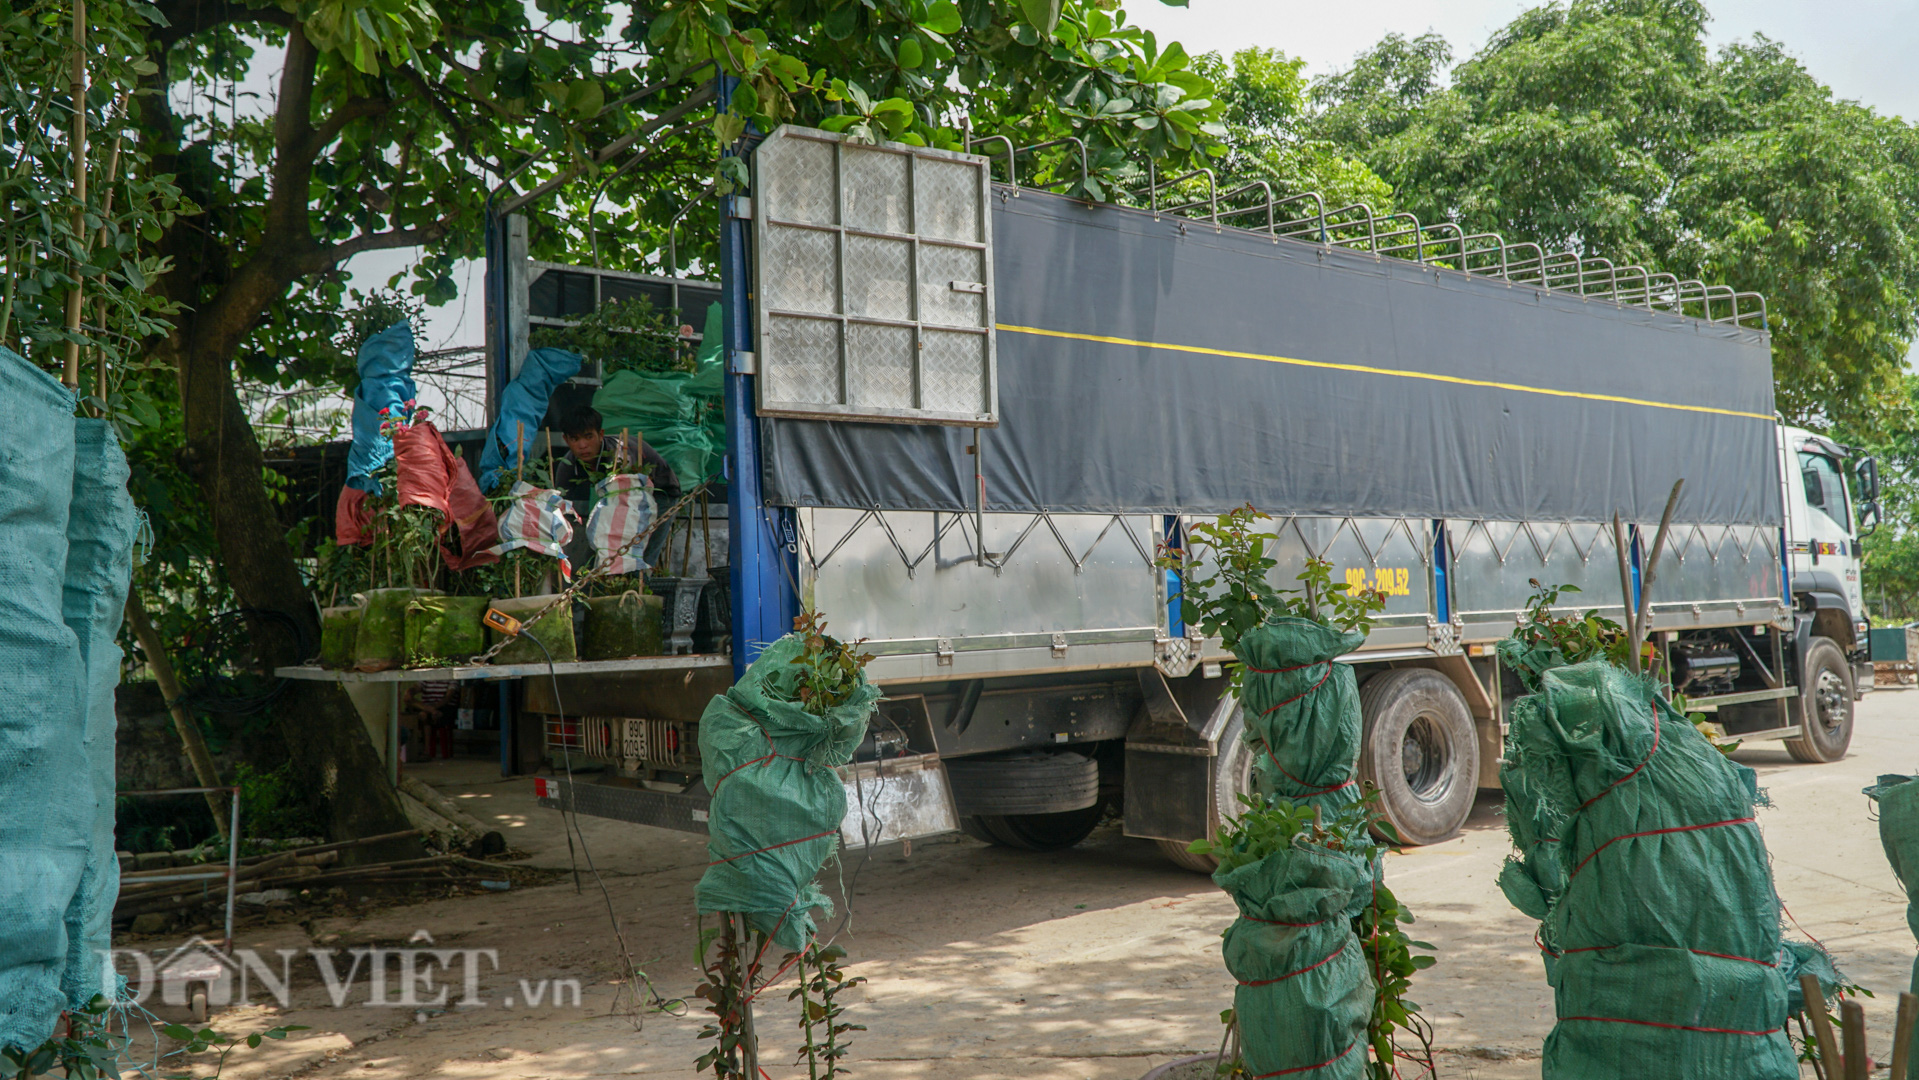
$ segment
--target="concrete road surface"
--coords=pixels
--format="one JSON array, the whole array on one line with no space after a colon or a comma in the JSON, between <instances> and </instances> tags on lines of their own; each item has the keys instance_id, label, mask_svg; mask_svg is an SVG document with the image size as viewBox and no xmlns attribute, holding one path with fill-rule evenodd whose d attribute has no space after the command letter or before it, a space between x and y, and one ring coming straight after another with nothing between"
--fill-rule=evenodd
<instances>
[{"instance_id":1,"label":"concrete road surface","mask_svg":"<svg viewBox=\"0 0 1919 1080\"><path fill-rule=\"evenodd\" d=\"M956 837L848 862L830 890L852 901L830 922L866 985L847 995L854 1047L850 1064L859 1080L965 1080L978 1077L1130 1080L1173 1057L1216 1048L1233 984L1219 961L1219 938L1234 910L1208 879L1169 867L1149 843L1126 839L1110 824L1077 849L1053 855L1017 854ZM580 823L596 875L539 888L402 907L257 932L241 941L267 950L404 944L423 929L440 948L497 950L498 968L480 973L481 1007L367 1005L366 970L337 1009L311 962L296 963L292 1005L231 1008L216 1025L236 1033L289 1022L312 1029L259 1051L235 1053L228 1076L292 1075L361 1080L554 1080L606 1076L690 1079L703 1044L691 890L706 861L702 838L588 819ZM1915 946L1904 920L1905 899L1881 852L1869 802L1859 791L1881 773L1919 770L1919 693L1883 689L1863 701L1850 757L1828 766L1797 765L1775 746L1739 750L1736 757L1757 769L1774 805L1758 812L1793 926L1830 947L1853 979L1879 994L1866 1004L1874 1057L1885 1059L1897 992L1906 988ZM1494 882L1508 846L1497 797L1482 797L1462 837L1388 859L1388 880L1420 917L1419 934L1438 945L1440 964L1419 976L1414 993L1437 1032L1443 1077L1538 1077L1538 1048L1553 1023L1553 1005L1532 940L1534 924L1505 903ZM501 781L478 762L416 769L477 815L497 822L544 866L569 865L557 815L534 805L528 780ZM773 1080L806 1075L791 1064L800 1037L782 986L763 997L759 1015L767 1073ZM662 996L688 1002L665 1011L632 1011L608 911L617 916L626 945ZM527 1002L540 979L580 979L581 1005Z\"/></svg>"}]
</instances>

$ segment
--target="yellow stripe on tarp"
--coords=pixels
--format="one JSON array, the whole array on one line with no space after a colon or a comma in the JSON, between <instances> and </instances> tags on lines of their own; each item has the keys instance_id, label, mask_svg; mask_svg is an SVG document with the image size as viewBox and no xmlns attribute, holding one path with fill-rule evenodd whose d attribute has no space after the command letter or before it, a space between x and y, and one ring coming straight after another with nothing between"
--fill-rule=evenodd
<instances>
[{"instance_id":1,"label":"yellow stripe on tarp","mask_svg":"<svg viewBox=\"0 0 1919 1080\"><path fill-rule=\"evenodd\" d=\"M1109 336L1077 333L997 323L995 329L1004 332L1211 356L1256 360L1294 366L1386 376L1570 398L1634 405L1654 408L1742 417L1771 421L1775 419L1772 415L1706 406L1681 404L1621 396L1567 390L1415 371L1382 368L1363 365L1309 360L1248 352L1134 340Z\"/></svg>"}]
</instances>

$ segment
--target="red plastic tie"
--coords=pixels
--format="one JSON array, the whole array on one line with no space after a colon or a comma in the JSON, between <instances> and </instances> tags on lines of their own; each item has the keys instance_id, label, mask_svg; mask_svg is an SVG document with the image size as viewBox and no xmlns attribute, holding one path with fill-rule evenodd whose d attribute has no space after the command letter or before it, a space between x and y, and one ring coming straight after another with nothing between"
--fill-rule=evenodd
<instances>
[{"instance_id":1,"label":"red plastic tie","mask_svg":"<svg viewBox=\"0 0 1919 1080\"><path fill-rule=\"evenodd\" d=\"M730 856L708 863L708 867L727 863L742 858L817 839L836 834L839 829L835 828L810 836L784 842L767 847Z\"/></svg>"},{"instance_id":2,"label":"red plastic tie","mask_svg":"<svg viewBox=\"0 0 1919 1080\"><path fill-rule=\"evenodd\" d=\"M1276 754L1263 737L1258 740L1275 768L1287 778L1300 786L1309 790L1298 796L1289 796L1289 798L1309 798L1329 793L1353 786L1357 783L1357 778L1351 778L1341 783L1321 788L1311 789L1309 784L1291 773L1280 764Z\"/></svg>"},{"instance_id":3,"label":"red plastic tie","mask_svg":"<svg viewBox=\"0 0 1919 1080\"><path fill-rule=\"evenodd\" d=\"M1642 1025L1671 1030L1762 1037L1783 1031L1783 1027L1761 1031L1738 1030L1673 1024L1634 1019L1581 1016L1559 1017L1559 1022L1576 1021L1609 1022Z\"/></svg>"},{"instance_id":4,"label":"red plastic tie","mask_svg":"<svg viewBox=\"0 0 1919 1080\"><path fill-rule=\"evenodd\" d=\"M1327 665L1327 671L1320 679L1311 686L1295 695L1261 711L1260 715L1266 715L1295 702L1319 689L1330 677L1334 669L1333 661L1324 661ZM1278 673L1262 671L1258 669L1247 669L1264 674ZM1297 669L1278 669L1282 671L1299 670Z\"/></svg>"},{"instance_id":5,"label":"red plastic tie","mask_svg":"<svg viewBox=\"0 0 1919 1080\"><path fill-rule=\"evenodd\" d=\"M1661 727L1656 709L1653 715L1653 735L1652 744L1646 756L1639 765L1624 776L1615 781L1600 792L1580 805L1574 813L1582 811L1600 799L1610 794L1616 788L1637 776L1650 762L1659 747Z\"/></svg>"},{"instance_id":6,"label":"red plastic tie","mask_svg":"<svg viewBox=\"0 0 1919 1080\"><path fill-rule=\"evenodd\" d=\"M1267 985L1285 981L1325 965L1338 957L1344 952L1343 944L1334 953L1312 965L1275 978L1248 982L1239 980L1238 985L1252 987Z\"/></svg>"},{"instance_id":7,"label":"red plastic tie","mask_svg":"<svg viewBox=\"0 0 1919 1080\"><path fill-rule=\"evenodd\" d=\"M1268 1078L1322 1069L1336 1063L1352 1052L1360 1043L1354 1042L1344 1051L1332 1058L1317 1064L1288 1068L1254 1076L1250 1080L1264 1080Z\"/></svg>"},{"instance_id":8,"label":"red plastic tie","mask_svg":"<svg viewBox=\"0 0 1919 1080\"><path fill-rule=\"evenodd\" d=\"M1710 823L1654 830L1617 836L1596 847L1568 876L1568 882L1575 876L1602 851L1617 841L1641 837L1695 831L1725 826L1756 823L1752 816Z\"/></svg>"}]
</instances>

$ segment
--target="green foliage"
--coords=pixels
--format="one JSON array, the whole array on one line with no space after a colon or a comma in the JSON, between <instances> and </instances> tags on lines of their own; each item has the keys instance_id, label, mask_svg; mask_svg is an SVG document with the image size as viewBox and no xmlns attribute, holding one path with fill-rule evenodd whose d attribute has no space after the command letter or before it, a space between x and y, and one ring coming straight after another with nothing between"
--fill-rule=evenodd
<instances>
[{"instance_id":1,"label":"green foliage","mask_svg":"<svg viewBox=\"0 0 1919 1080\"><path fill-rule=\"evenodd\" d=\"M1278 200L1307 192L1319 192L1328 210L1364 202L1377 213L1390 213L1394 206L1392 187L1346 149L1312 129L1303 59L1293 58L1276 49L1250 47L1234 53L1229 63L1213 53L1195 61L1195 70L1216 83L1223 108L1225 152L1216 165L1218 190L1228 192L1257 180L1266 182ZM1263 205L1264 194L1251 192L1222 203L1222 210L1240 210L1226 219L1243 227L1264 228L1265 216L1251 211ZM1301 200L1276 209L1278 223L1312 215L1313 205ZM1206 198L1206 187L1193 180L1174 194L1182 201Z\"/></svg>"},{"instance_id":2,"label":"green foliage","mask_svg":"<svg viewBox=\"0 0 1919 1080\"><path fill-rule=\"evenodd\" d=\"M1370 804L1363 800L1343 804L1329 814L1319 807L1256 794L1239 794L1237 799L1245 808L1240 815L1221 822L1213 839L1193 841L1187 851L1217 858L1220 873L1229 872L1304 843L1329 851L1351 852L1367 857L1385 850L1367 833L1375 815Z\"/></svg>"},{"instance_id":3,"label":"green foliage","mask_svg":"<svg viewBox=\"0 0 1919 1080\"><path fill-rule=\"evenodd\" d=\"M1578 587L1568 584L1548 588L1535 579L1528 579L1533 589L1524 618L1510 636L1524 648L1557 654L1553 666L1571 665L1602 658L1622 667L1628 663L1631 646L1624 627L1598 614L1596 608L1566 616L1554 614L1561 594L1579 592ZM1528 689L1537 690L1536 673L1516 668L1527 682Z\"/></svg>"},{"instance_id":4,"label":"green foliage","mask_svg":"<svg viewBox=\"0 0 1919 1080\"><path fill-rule=\"evenodd\" d=\"M1126 23L1124 12L1105 0L829 0L814 4L689 0L650 19L645 38L670 65L685 68L716 59L744 80L715 129L721 143L732 143L750 124L764 131L792 122L917 145L958 148L965 116L976 134L1006 136L1022 147L1071 136L1086 143L1089 175L1080 177L1077 151L1061 147L1021 165L1022 174L1096 200L1109 200L1141 178L1137 155L1159 159L1166 174L1200 165L1224 135L1213 86L1176 42L1162 46L1150 33ZM744 182L743 171L725 181Z\"/></svg>"},{"instance_id":5,"label":"green foliage","mask_svg":"<svg viewBox=\"0 0 1919 1080\"><path fill-rule=\"evenodd\" d=\"M1302 588L1291 590L1272 587L1269 576L1279 562L1266 552L1274 538L1258 526L1271 518L1248 505L1190 529L1189 547L1163 550L1155 564L1183 575L1181 598L1182 620L1199 626L1206 636L1218 636L1230 651L1242 636L1276 617L1291 616L1326 622L1343 630L1369 632L1375 614L1384 609L1385 598L1371 589L1354 590L1348 582L1332 583L1330 562L1310 557L1297 579ZM1200 578L1196 568L1203 565L1212 576Z\"/></svg>"},{"instance_id":6,"label":"green foliage","mask_svg":"<svg viewBox=\"0 0 1919 1080\"><path fill-rule=\"evenodd\" d=\"M322 606L335 606L348 601L354 595L371 587L369 549L356 545L341 546L330 536L319 541L314 572L310 584Z\"/></svg>"},{"instance_id":7,"label":"green foliage","mask_svg":"<svg viewBox=\"0 0 1919 1080\"><path fill-rule=\"evenodd\" d=\"M1759 36L1708 52L1705 7L1694 0L1575 0L1526 11L1446 76L1449 49L1438 37L1388 37L1344 71L1314 85L1315 131L1360 158L1395 187L1399 206L1426 221L1453 218L1466 228L1670 272L1767 296L1780 412L1795 422L1885 423L1907 408L1899 389L1908 345L1919 331L1919 236L1907 224L1919 193L1919 132L1905 122L1835 98L1781 44Z\"/></svg>"},{"instance_id":8,"label":"green foliage","mask_svg":"<svg viewBox=\"0 0 1919 1080\"><path fill-rule=\"evenodd\" d=\"M802 651L790 662L800 668L800 682L797 690L798 702L806 711L818 716L846 703L861 684L863 669L875 656L857 651L863 640L847 644L825 634L826 620L817 611L804 611L794 619L793 630L802 636Z\"/></svg>"},{"instance_id":9,"label":"green foliage","mask_svg":"<svg viewBox=\"0 0 1919 1080\"><path fill-rule=\"evenodd\" d=\"M157 11L144 3L102 0L86 7L87 45L83 52L89 88L83 104L89 133L84 219L76 224L72 169L71 6L39 2L0 7L0 221L0 342L52 371L61 366L68 341L82 345L83 387L98 412L109 405L95 394L98 362L117 368L138 354L141 341L162 332L175 305L149 289L170 267L170 258L147 245L191 208L172 179L149 168L148 149L138 138L136 88L156 70L144 54L143 41L156 27ZM78 334L66 329L67 295L84 280L84 322ZM138 415L146 405L121 397L111 414L122 420Z\"/></svg>"},{"instance_id":10,"label":"green foliage","mask_svg":"<svg viewBox=\"0 0 1919 1080\"><path fill-rule=\"evenodd\" d=\"M801 1015L798 1025L804 1032L805 1041L799 1049L795 1064L806 1064L809 1080L830 1080L851 1074L839 1065L851 1046L841 1038L852 1031L866 1031L866 1026L840 1021L846 1008L837 1001L840 994L868 981L863 977L847 978L842 965L847 953L840 946L813 943L801 954L788 954L785 963L797 966L798 982L787 999L800 1001Z\"/></svg>"},{"instance_id":11,"label":"green foliage","mask_svg":"<svg viewBox=\"0 0 1919 1080\"><path fill-rule=\"evenodd\" d=\"M714 1080L760 1080L749 1076L742 1065L749 1038L745 1029L745 1011L749 1004L745 956L751 949L750 938L742 941L736 933L732 915L722 913L720 927L700 930L696 953L705 980L695 990L696 997L707 1002L705 1010L714 1017L699 1032L699 1039L715 1041L696 1061L696 1071L713 1070Z\"/></svg>"},{"instance_id":12,"label":"green foliage","mask_svg":"<svg viewBox=\"0 0 1919 1080\"><path fill-rule=\"evenodd\" d=\"M1379 791L1370 787L1362 798L1330 810L1257 794L1237 796L1245 811L1221 824L1212 839L1192 842L1188 851L1216 857L1222 874L1301 845L1350 854L1374 862L1389 849L1374 834L1397 835L1378 808ZM1413 939L1403 927L1414 923L1414 916L1382 881L1376 879L1369 903L1352 921L1378 988L1368 1031L1368 1075L1375 1080L1391 1080L1400 1052L1396 1042L1401 1033L1419 1043L1427 1060L1431 1055L1431 1028L1420 1015L1420 1006L1406 997L1414 974L1435 964L1435 945ZM1233 1023L1233 1017L1222 1013L1222 1022Z\"/></svg>"},{"instance_id":13,"label":"green foliage","mask_svg":"<svg viewBox=\"0 0 1919 1080\"><path fill-rule=\"evenodd\" d=\"M71 1080L118 1080L122 1056L133 1041L125 1030L113 1031L115 1017L109 1000L103 995L95 995L84 1008L64 1013L67 1032L29 1050L13 1047L0 1048L0 1080L24 1080L51 1073L57 1069ZM210 1028L194 1029L178 1024L165 1024L159 1032L183 1045L154 1064L167 1068L175 1057L218 1051L218 1056L205 1080L217 1080L231 1052L243 1043L249 1048L257 1048L265 1040L282 1040L290 1033L309 1029L300 1025L282 1025L238 1039L223 1035ZM169 1074L165 1080L182 1080Z\"/></svg>"},{"instance_id":14,"label":"green foliage","mask_svg":"<svg viewBox=\"0 0 1919 1080\"><path fill-rule=\"evenodd\" d=\"M627 300L609 300L564 327L540 327L529 338L533 346L565 349L602 364L604 375L623 370L656 373L694 370L695 365L690 340L681 336L677 310L657 311L645 296Z\"/></svg>"},{"instance_id":15,"label":"green foliage","mask_svg":"<svg viewBox=\"0 0 1919 1080\"><path fill-rule=\"evenodd\" d=\"M310 804L299 796L291 766L285 765L270 771L259 770L244 761L235 765L234 782L241 790L241 830L248 839L281 839L325 835L324 825L314 817Z\"/></svg>"}]
</instances>

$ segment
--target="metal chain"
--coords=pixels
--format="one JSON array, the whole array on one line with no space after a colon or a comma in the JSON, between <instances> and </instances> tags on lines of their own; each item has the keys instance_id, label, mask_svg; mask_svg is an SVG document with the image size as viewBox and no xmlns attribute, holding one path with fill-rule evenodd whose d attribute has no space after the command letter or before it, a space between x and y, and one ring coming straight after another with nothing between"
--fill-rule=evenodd
<instances>
[{"instance_id":1,"label":"metal chain","mask_svg":"<svg viewBox=\"0 0 1919 1080\"><path fill-rule=\"evenodd\" d=\"M560 593L548 604L531 616L521 620L523 626L530 626L537 623L561 604L570 602L579 590L609 575L608 570L612 560L624 555L637 545L643 544L662 524L672 521L685 506L707 489L712 481L707 481L686 492L665 512L656 516L651 524L615 551L601 554L599 565L576 576L572 584ZM484 652L471 658L471 665L484 665L516 638L504 637Z\"/></svg>"}]
</instances>

